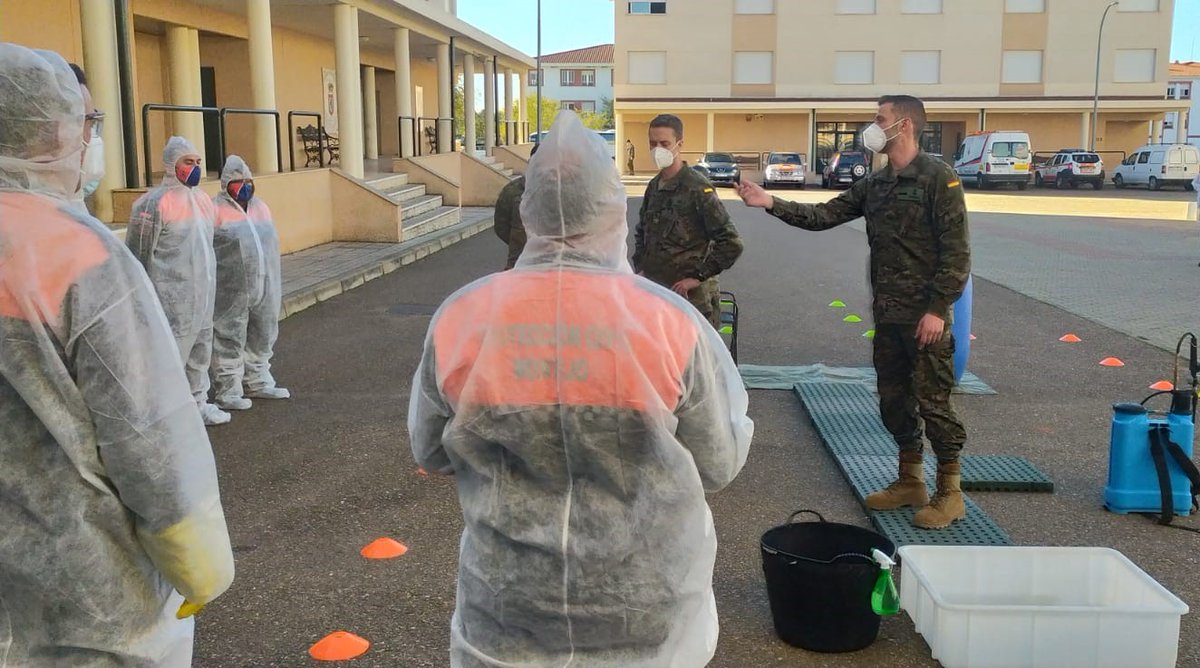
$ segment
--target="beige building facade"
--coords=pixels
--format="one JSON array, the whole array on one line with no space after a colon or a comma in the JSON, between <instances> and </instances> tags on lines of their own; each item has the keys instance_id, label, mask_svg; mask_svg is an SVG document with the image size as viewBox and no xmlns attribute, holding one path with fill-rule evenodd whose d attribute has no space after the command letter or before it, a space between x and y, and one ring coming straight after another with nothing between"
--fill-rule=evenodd
<instances>
[{"instance_id":1,"label":"beige building facade","mask_svg":"<svg viewBox=\"0 0 1200 668\"><path fill-rule=\"evenodd\" d=\"M0 40L57 52L86 69L97 108L105 112L106 176L93 206L100 219L113 221L113 192L145 186L145 172L160 173L159 156L168 135L185 134L205 155L210 178L220 169L216 130L221 123L218 115L152 110L143 124L143 105L160 104L278 111L279 131L270 116L228 112L223 125L225 152L244 156L256 173L290 172L289 147L302 168L306 157L296 128L317 123L315 116L298 115L289 123L288 112L319 114L327 131L339 139L339 173L361 181L373 159L453 151L451 85L461 78L464 64L495 74L500 83L490 87L483 114L502 109L500 143L518 143L515 129L526 106L511 104L513 86L535 62L525 54L457 18L457 0L144 0L5 0L0 3ZM310 177L279 180L281 193L293 192L298 203L311 194ZM148 132L152 164L146 166L142 146ZM122 150L131 135L136 151Z\"/></svg>"},{"instance_id":2,"label":"beige building facade","mask_svg":"<svg viewBox=\"0 0 1200 668\"><path fill-rule=\"evenodd\" d=\"M1028 131L1035 151L1089 146L1098 35L1106 3L1091 0L679 0L616 4L615 107L619 145L626 137L643 146L649 122L658 113L677 113L685 122L685 150L690 157L707 150L751 155L771 151L793 151L808 155L809 169L819 169L834 151L856 147L858 132L872 120L878 96L903 92L925 99L930 122L922 142L926 150L950 160L967 133L999 129ZM1107 13L1100 56L1099 111L1095 140L1097 151L1130 151L1159 133L1165 113L1178 110L1181 102L1165 99L1174 0L1122 0ZM647 151L638 151L637 171L654 171Z\"/></svg>"}]
</instances>

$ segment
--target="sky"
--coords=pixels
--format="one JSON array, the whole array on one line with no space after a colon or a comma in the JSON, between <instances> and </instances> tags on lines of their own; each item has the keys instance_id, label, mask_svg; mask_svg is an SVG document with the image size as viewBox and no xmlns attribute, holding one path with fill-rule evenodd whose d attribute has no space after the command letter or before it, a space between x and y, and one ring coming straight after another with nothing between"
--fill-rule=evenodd
<instances>
[{"instance_id":1,"label":"sky","mask_svg":"<svg viewBox=\"0 0 1200 668\"><path fill-rule=\"evenodd\" d=\"M542 50L543 54L614 42L614 4L625 0L542 0ZM537 53L536 27L537 0L458 0L458 16L468 22L532 56ZM1200 0L1175 0L1174 28L1170 56L1171 60L1200 60Z\"/></svg>"}]
</instances>

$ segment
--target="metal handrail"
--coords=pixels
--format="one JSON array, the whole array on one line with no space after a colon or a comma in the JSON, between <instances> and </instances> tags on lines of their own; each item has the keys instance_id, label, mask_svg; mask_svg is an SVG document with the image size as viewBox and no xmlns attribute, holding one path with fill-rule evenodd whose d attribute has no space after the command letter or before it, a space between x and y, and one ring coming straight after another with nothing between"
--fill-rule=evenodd
<instances>
[{"instance_id":1,"label":"metal handrail","mask_svg":"<svg viewBox=\"0 0 1200 668\"><path fill-rule=\"evenodd\" d=\"M219 110L220 137L220 156L222 164L222 168L227 157L225 125L227 115L231 114L273 116L275 126L274 131L276 147L277 167L277 172L283 172L280 138L280 114L277 110L269 109L232 108L226 107Z\"/></svg>"},{"instance_id":2,"label":"metal handrail","mask_svg":"<svg viewBox=\"0 0 1200 668\"><path fill-rule=\"evenodd\" d=\"M419 150L419 117L402 115L398 117L398 136L400 143L399 149L401 153L403 148L402 143L402 139L404 132L404 121L411 121L411 131L414 155L420 155Z\"/></svg>"},{"instance_id":3,"label":"metal handrail","mask_svg":"<svg viewBox=\"0 0 1200 668\"><path fill-rule=\"evenodd\" d=\"M152 177L152 163L150 142L151 138L148 125L150 111L161 111L208 114L217 114L219 119L221 110L216 107L158 104L143 104L142 111L143 145L145 187L151 187ZM219 143L223 145L224 141L222 124L218 122Z\"/></svg>"},{"instance_id":4,"label":"metal handrail","mask_svg":"<svg viewBox=\"0 0 1200 668\"><path fill-rule=\"evenodd\" d=\"M439 123L446 122L451 123L450 152L454 152L453 122L454 118L436 117L417 117L417 126L420 127L423 122L429 121L433 121L435 130L440 130ZM419 141L415 149L415 155L419 156L423 155ZM444 148L439 145L438 149ZM438 152L447 152L439 150Z\"/></svg>"},{"instance_id":5,"label":"metal handrail","mask_svg":"<svg viewBox=\"0 0 1200 668\"><path fill-rule=\"evenodd\" d=\"M303 117L315 117L317 121L316 127L318 131L318 162L320 167L324 168L325 136L323 125L323 114L319 112L313 112L292 110L287 113L289 132L289 171L295 172L294 140L291 135L295 127L294 118L298 116Z\"/></svg>"}]
</instances>

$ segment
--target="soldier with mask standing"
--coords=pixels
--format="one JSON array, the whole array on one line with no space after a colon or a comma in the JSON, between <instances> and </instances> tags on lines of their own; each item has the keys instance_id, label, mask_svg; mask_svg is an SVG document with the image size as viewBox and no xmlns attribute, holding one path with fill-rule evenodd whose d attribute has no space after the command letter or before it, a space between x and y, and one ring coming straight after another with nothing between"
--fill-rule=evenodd
<instances>
[{"instance_id":1,"label":"soldier with mask standing","mask_svg":"<svg viewBox=\"0 0 1200 668\"><path fill-rule=\"evenodd\" d=\"M679 154L683 138L683 124L677 116L663 114L650 122L649 137L654 161L660 172L648 183L635 232L635 248L632 263L636 272L688 299L715 327L719 326L720 306L718 275L732 267L743 251L743 242L711 183L681 160Z\"/></svg>"},{"instance_id":2,"label":"soldier with mask standing","mask_svg":"<svg viewBox=\"0 0 1200 668\"><path fill-rule=\"evenodd\" d=\"M918 141L926 120L923 102L907 95L881 97L875 123L863 132L863 143L870 151L886 154L890 163L828 203L816 205L797 204L771 197L758 185L742 182L737 190L747 205L761 207L790 225L811 230L829 229L864 216L870 249L870 272L876 330L873 353L883 422L899 445L899 476L890 486L866 497L866 505L875 511L910 506L920 507L912 522L921 528L944 528L967 515L960 487L959 454L966 438L965 428L949 402L954 380L953 355L955 344L951 331L952 307L962 294L971 268L966 208L960 181L948 165L922 152ZM922 465L922 423L938 460L936 495L930 500L924 483Z\"/></svg>"}]
</instances>

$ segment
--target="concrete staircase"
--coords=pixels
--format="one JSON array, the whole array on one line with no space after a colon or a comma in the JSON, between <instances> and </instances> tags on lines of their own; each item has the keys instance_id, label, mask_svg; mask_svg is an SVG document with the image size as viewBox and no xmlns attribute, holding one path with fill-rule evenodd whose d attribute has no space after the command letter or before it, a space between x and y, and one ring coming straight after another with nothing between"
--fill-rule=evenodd
<instances>
[{"instance_id":1,"label":"concrete staircase","mask_svg":"<svg viewBox=\"0 0 1200 668\"><path fill-rule=\"evenodd\" d=\"M503 163L498 161L494 156L479 156L478 159L496 171L510 179L514 178L514 171L510 168L505 167Z\"/></svg>"},{"instance_id":2,"label":"concrete staircase","mask_svg":"<svg viewBox=\"0 0 1200 668\"><path fill-rule=\"evenodd\" d=\"M445 206L441 195L428 195L425 185L409 184L408 175L403 173L384 176L367 181L368 185L382 193L401 208L403 238L407 240L417 238L457 224L461 221L461 211L459 207Z\"/></svg>"}]
</instances>

